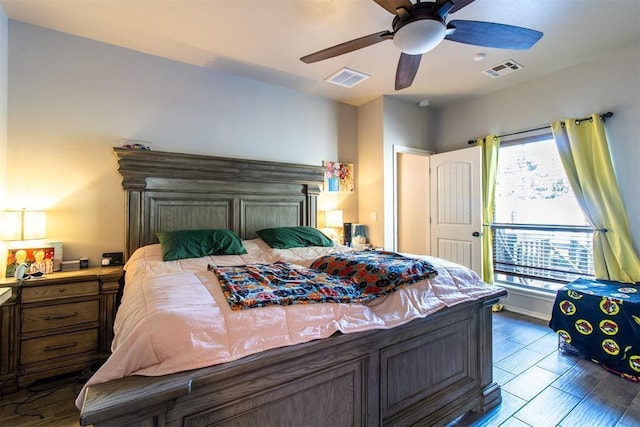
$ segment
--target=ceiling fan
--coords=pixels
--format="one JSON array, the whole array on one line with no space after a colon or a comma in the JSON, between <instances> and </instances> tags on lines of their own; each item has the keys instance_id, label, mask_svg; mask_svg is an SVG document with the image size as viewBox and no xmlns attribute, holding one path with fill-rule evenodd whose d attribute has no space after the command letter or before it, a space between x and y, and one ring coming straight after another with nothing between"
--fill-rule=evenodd
<instances>
[{"instance_id":1,"label":"ceiling fan","mask_svg":"<svg viewBox=\"0 0 640 427\"><path fill-rule=\"evenodd\" d=\"M438 0L413 3L409 0L372 0L395 16L392 22L393 31L382 31L327 48L300 58L301 62L312 63L344 54L387 40L392 40L401 53L396 73L395 90L405 89L411 85L416 75L423 54L434 48L444 39L456 42L493 48L524 50L530 48L543 36L542 32L526 28L496 23L465 20L453 20L446 23L447 16L458 11L475 0Z\"/></svg>"}]
</instances>

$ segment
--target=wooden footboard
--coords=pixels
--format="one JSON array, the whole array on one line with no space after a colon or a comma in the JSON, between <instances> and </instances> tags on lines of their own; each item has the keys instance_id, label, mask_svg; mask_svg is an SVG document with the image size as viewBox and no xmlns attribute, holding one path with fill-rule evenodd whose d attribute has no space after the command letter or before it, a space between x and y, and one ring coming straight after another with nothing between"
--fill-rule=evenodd
<instances>
[{"instance_id":1,"label":"wooden footboard","mask_svg":"<svg viewBox=\"0 0 640 427\"><path fill-rule=\"evenodd\" d=\"M494 297L455 306L397 328L353 334L337 334L327 339L269 351L218 366L160 377L129 377L88 388L80 418L81 425L109 426L113 425L176 426L281 426L320 425L343 426L442 425L469 411L485 411L500 403L500 388L492 381L491 304L498 300Z\"/></svg>"}]
</instances>

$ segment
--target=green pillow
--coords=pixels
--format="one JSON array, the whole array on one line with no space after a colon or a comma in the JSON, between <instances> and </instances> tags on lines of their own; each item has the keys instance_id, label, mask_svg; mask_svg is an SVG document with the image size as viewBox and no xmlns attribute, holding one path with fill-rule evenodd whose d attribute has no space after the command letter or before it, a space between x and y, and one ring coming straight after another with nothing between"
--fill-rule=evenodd
<instances>
[{"instance_id":1,"label":"green pillow","mask_svg":"<svg viewBox=\"0 0 640 427\"><path fill-rule=\"evenodd\" d=\"M320 246L328 247L334 245L332 240L325 235L320 231L312 227L299 226L297 227L280 227L264 229L257 231L256 234L266 242L270 247L278 249L285 249L297 247Z\"/></svg>"},{"instance_id":2,"label":"green pillow","mask_svg":"<svg viewBox=\"0 0 640 427\"><path fill-rule=\"evenodd\" d=\"M162 251L163 261L168 261L189 258L196 258L211 255L238 255L247 253L240 238L233 231L224 229L202 229L200 230L182 230L163 232L158 232L157 236L162 246Z\"/></svg>"}]
</instances>

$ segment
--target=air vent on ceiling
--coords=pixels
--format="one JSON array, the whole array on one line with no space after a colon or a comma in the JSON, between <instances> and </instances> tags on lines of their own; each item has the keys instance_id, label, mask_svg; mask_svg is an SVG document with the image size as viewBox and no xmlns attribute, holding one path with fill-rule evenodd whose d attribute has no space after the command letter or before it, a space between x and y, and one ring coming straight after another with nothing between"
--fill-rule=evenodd
<instances>
[{"instance_id":1,"label":"air vent on ceiling","mask_svg":"<svg viewBox=\"0 0 640 427\"><path fill-rule=\"evenodd\" d=\"M521 69L525 67L510 59L500 64L494 66L484 71L484 73L494 78L497 78Z\"/></svg>"},{"instance_id":2,"label":"air vent on ceiling","mask_svg":"<svg viewBox=\"0 0 640 427\"><path fill-rule=\"evenodd\" d=\"M330 83L345 87L350 88L370 77L370 76L364 73L360 72L344 67L338 71L324 80Z\"/></svg>"}]
</instances>

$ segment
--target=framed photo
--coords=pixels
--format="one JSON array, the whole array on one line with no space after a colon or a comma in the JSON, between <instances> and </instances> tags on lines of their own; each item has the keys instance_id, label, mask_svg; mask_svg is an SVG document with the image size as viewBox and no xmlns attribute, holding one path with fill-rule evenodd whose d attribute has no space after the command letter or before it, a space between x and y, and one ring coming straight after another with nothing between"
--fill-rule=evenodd
<instances>
[{"instance_id":1,"label":"framed photo","mask_svg":"<svg viewBox=\"0 0 640 427\"><path fill-rule=\"evenodd\" d=\"M353 163L340 162L334 161L323 161L324 171L324 191L333 192L354 192L354 167Z\"/></svg>"},{"instance_id":2,"label":"framed photo","mask_svg":"<svg viewBox=\"0 0 640 427\"><path fill-rule=\"evenodd\" d=\"M42 248L27 248L7 249L7 265L5 273L5 277L13 277L18 266L23 263L27 264L26 274L32 274L37 273L48 274L53 272L54 247L46 247Z\"/></svg>"}]
</instances>

